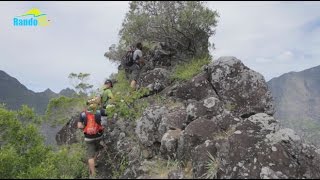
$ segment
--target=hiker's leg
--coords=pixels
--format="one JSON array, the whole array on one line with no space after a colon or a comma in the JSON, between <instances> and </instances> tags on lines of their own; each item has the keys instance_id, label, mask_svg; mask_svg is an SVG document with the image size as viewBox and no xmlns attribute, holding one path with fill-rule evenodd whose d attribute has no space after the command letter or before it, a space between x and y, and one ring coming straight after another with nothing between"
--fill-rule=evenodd
<instances>
[{"instance_id":1,"label":"hiker's leg","mask_svg":"<svg viewBox=\"0 0 320 180\"><path fill-rule=\"evenodd\" d=\"M95 158L91 158L89 159L88 160L89 168L89 172L91 177L95 177Z\"/></svg>"},{"instance_id":2,"label":"hiker's leg","mask_svg":"<svg viewBox=\"0 0 320 180\"><path fill-rule=\"evenodd\" d=\"M137 89L136 88L136 80L132 80L130 85L133 90Z\"/></svg>"},{"instance_id":3,"label":"hiker's leg","mask_svg":"<svg viewBox=\"0 0 320 180\"><path fill-rule=\"evenodd\" d=\"M139 78L140 69L138 65L133 65L132 68L132 75L131 80L132 78L131 85L130 83L132 90L134 90L135 92L136 88L137 81Z\"/></svg>"},{"instance_id":4,"label":"hiker's leg","mask_svg":"<svg viewBox=\"0 0 320 180\"><path fill-rule=\"evenodd\" d=\"M92 141L90 142L86 142L87 146L87 155L88 159L89 171L90 176L93 177L95 176L95 155L96 149L94 141L92 143Z\"/></svg>"}]
</instances>

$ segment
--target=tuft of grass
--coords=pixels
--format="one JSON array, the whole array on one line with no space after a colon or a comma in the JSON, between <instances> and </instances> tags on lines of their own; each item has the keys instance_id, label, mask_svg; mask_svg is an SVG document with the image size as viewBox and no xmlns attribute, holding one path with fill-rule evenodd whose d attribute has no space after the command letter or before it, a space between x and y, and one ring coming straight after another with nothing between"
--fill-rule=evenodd
<instances>
[{"instance_id":1,"label":"tuft of grass","mask_svg":"<svg viewBox=\"0 0 320 180\"><path fill-rule=\"evenodd\" d=\"M211 155L212 154L208 152L208 156L209 160L206 165L207 172L204 175L206 179L213 179L217 178L217 171L218 173L219 164L218 160L217 160Z\"/></svg>"},{"instance_id":2,"label":"tuft of grass","mask_svg":"<svg viewBox=\"0 0 320 180\"><path fill-rule=\"evenodd\" d=\"M187 161L184 169L185 177L187 179L193 179L192 164L191 160L190 162L189 160L188 163Z\"/></svg>"},{"instance_id":3,"label":"tuft of grass","mask_svg":"<svg viewBox=\"0 0 320 180\"><path fill-rule=\"evenodd\" d=\"M172 80L179 80L177 81L189 80L197 74L199 74L201 71L202 66L206 65L210 63L211 59L209 56L205 56L207 57L200 58L196 58L192 59L188 62L181 64L177 65L175 68L173 73L171 77Z\"/></svg>"},{"instance_id":4,"label":"tuft of grass","mask_svg":"<svg viewBox=\"0 0 320 180\"><path fill-rule=\"evenodd\" d=\"M225 131L220 132L222 133L216 134L213 138L214 140L227 139L235 132L235 126L231 126L230 128Z\"/></svg>"},{"instance_id":5,"label":"tuft of grass","mask_svg":"<svg viewBox=\"0 0 320 180\"><path fill-rule=\"evenodd\" d=\"M170 159L168 160L158 159L154 162L156 163L146 163L146 167L148 171L148 174L152 177L156 179L167 179L168 177L168 173L172 171L172 170L176 170L180 168L180 162L177 160Z\"/></svg>"}]
</instances>

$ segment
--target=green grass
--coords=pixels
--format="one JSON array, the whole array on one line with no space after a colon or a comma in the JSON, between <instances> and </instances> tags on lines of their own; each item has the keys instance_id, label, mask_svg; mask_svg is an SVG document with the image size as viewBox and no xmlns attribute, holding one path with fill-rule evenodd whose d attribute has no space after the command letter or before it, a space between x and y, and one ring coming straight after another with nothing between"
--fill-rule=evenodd
<instances>
[{"instance_id":1,"label":"green grass","mask_svg":"<svg viewBox=\"0 0 320 180\"><path fill-rule=\"evenodd\" d=\"M167 179L168 177L168 173L174 170L180 169L180 162L177 160L171 160L173 159L166 160L160 159L156 159L153 164L150 162L146 164L145 165L147 169L148 175L149 175L153 178L158 179Z\"/></svg>"},{"instance_id":2,"label":"green grass","mask_svg":"<svg viewBox=\"0 0 320 180\"><path fill-rule=\"evenodd\" d=\"M210 57L204 57L202 58L195 58L186 63L180 64L175 67L174 72L171 77L173 81L174 80L179 80L177 81L184 80L189 80L197 74L201 72L201 67L210 63L211 59Z\"/></svg>"},{"instance_id":3,"label":"green grass","mask_svg":"<svg viewBox=\"0 0 320 180\"><path fill-rule=\"evenodd\" d=\"M217 178L217 174L219 166L219 162L208 152L208 156L209 160L206 165L207 172L204 175L206 180L207 179L215 179Z\"/></svg>"}]
</instances>

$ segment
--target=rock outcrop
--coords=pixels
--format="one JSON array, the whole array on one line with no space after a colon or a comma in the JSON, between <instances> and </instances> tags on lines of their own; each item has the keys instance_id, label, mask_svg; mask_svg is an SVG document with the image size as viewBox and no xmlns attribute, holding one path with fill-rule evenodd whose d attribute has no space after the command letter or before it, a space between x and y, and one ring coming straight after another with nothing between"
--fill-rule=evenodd
<instances>
[{"instance_id":1,"label":"rock outcrop","mask_svg":"<svg viewBox=\"0 0 320 180\"><path fill-rule=\"evenodd\" d=\"M77 135L77 131L80 131L77 128L77 123L79 120L79 116L73 116L63 128L57 133L56 138L57 145L68 144L70 144L78 142Z\"/></svg>"},{"instance_id":2,"label":"rock outcrop","mask_svg":"<svg viewBox=\"0 0 320 180\"><path fill-rule=\"evenodd\" d=\"M169 73L166 69L160 68L155 68L155 69L145 72L141 74L138 83L140 87L145 87L149 89L150 90L150 94L158 93L164 89L168 86L169 86L171 82L169 78Z\"/></svg>"},{"instance_id":3,"label":"rock outcrop","mask_svg":"<svg viewBox=\"0 0 320 180\"><path fill-rule=\"evenodd\" d=\"M143 116L135 121L130 121L120 118L113 124L109 124L103 142L107 148L100 151L109 159L97 159L106 163L101 169L112 174L120 174L119 178L227 178L320 178L320 151L313 146L304 144L301 138L291 129L281 129L278 121L272 116L274 112L272 98L262 75L251 70L235 57L222 57L207 66L205 70L187 82L177 83L170 86L165 76L159 75L162 70L156 69L145 73L140 82L145 86L154 88L152 78L155 73L166 79L158 79L164 86L159 86L162 91L162 95L178 104L174 108L171 103L159 104L154 104L144 110ZM75 121L71 121L60 134L60 142L70 143L73 136L72 125ZM65 134L70 138L62 138ZM111 175L103 177L110 179Z\"/></svg>"},{"instance_id":4,"label":"rock outcrop","mask_svg":"<svg viewBox=\"0 0 320 180\"><path fill-rule=\"evenodd\" d=\"M263 112L272 115L274 114L274 110L272 101L272 97L264 78L262 75L252 70L247 67L238 59L234 57L220 57L219 59L208 65L209 78L212 85L216 90L221 99L235 115L239 116L248 117L253 114Z\"/></svg>"}]
</instances>

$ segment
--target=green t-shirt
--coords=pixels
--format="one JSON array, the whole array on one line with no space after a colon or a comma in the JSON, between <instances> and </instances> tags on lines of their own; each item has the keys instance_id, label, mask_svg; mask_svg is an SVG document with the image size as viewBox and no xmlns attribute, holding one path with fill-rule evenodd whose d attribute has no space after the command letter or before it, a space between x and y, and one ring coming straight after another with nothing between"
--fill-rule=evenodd
<instances>
[{"instance_id":1,"label":"green t-shirt","mask_svg":"<svg viewBox=\"0 0 320 180\"><path fill-rule=\"evenodd\" d=\"M107 105L110 98L113 98L113 95L111 90L109 89L102 89L101 93L100 93L101 95L102 105L105 106Z\"/></svg>"}]
</instances>

